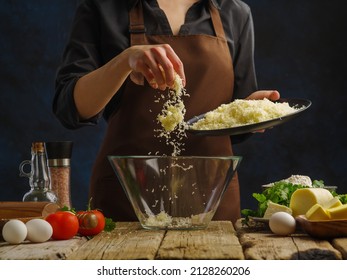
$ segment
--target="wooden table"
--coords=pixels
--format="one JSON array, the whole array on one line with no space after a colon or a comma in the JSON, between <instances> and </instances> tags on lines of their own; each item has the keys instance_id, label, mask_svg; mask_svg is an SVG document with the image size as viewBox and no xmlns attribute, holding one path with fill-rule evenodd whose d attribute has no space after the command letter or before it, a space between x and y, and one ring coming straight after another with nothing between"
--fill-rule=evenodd
<instances>
[{"instance_id":1,"label":"wooden table","mask_svg":"<svg viewBox=\"0 0 347 280\"><path fill-rule=\"evenodd\" d=\"M254 260L265 259L275 260L282 259L286 260L291 259L347 259L347 238L340 238L329 241L314 239L303 233L296 233L289 237L281 237L273 235L266 226L257 224L253 227L243 227L239 220L234 228L230 222L224 221L213 221L206 230L180 231L154 231L142 229L138 222L118 222L115 230L111 232L104 232L89 240L82 237L76 237L70 240L62 241L51 241L37 244L29 243L23 243L19 245L10 245L4 242L0 243L0 259L36 259L57 259L80 260L84 259L99 260L130 260L134 259L138 260L171 259L230 259L237 260L250 259Z\"/></svg>"}]
</instances>

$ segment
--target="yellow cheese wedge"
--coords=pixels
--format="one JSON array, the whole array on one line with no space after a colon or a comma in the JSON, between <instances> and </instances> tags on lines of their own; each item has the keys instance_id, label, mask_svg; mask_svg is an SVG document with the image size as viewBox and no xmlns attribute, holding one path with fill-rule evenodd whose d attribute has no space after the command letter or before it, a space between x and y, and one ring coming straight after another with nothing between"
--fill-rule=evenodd
<instances>
[{"instance_id":1,"label":"yellow cheese wedge","mask_svg":"<svg viewBox=\"0 0 347 280\"><path fill-rule=\"evenodd\" d=\"M327 210L327 211L330 215L331 219L347 219L347 204L343 204L343 205L328 209Z\"/></svg>"},{"instance_id":2,"label":"yellow cheese wedge","mask_svg":"<svg viewBox=\"0 0 347 280\"><path fill-rule=\"evenodd\" d=\"M269 201L268 204L268 206L264 214L263 218L269 219L272 215L273 214L277 212L285 212L291 214L292 214L292 210L289 207L275 203L271 201Z\"/></svg>"},{"instance_id":3,"label":"yellow cheese wedge","mask_svg":"<svg viewBox=\"0 0 347 280\"><path fill-rule=\"evenodd\" d=\"M306 188L302 189L298 189L292 194L289 207L292 209L292 215L295 217L299 215L303 215L307 213L307 212L313 205L318 204L323 205L327 204L329 200L333 199L333 195L327 190L322 188Z\"/></svg>"},{"instance_id":4,"label":"yellow cheese wedge","mask_svg":"<svg viewBox=\"0 0 347 280\"><path fill-rule=\"evenodd\" d=\"M317 221L326 220L330 220L330 215L324 207L319 204L315 204L307 211L306 216L306 218L309 220L319 220Z\"/></svg>"},{"instance_id":5,"label":"yellow cheese wedge","mask_svg":"<svg viewBox=\"0 0 347 280\"><path fill-rule=\"evenodd\" d=\"M337 207L343 205L339 199L338 197L336 197L332 198L330 201L329 200L327 204L323 205L326 209Z\"/></svg>"}]
</instances>

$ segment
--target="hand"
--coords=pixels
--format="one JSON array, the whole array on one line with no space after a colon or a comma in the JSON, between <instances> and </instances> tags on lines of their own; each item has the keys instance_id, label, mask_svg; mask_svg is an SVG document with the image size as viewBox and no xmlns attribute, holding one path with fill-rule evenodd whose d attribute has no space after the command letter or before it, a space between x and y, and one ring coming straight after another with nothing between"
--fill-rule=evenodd
<instances>
[{"instance_id":1,"label":"hand","mask_svg":"<svg viewBox=\"0 0 347 280\"><path fill-rule=\"evenodd\" d=\"M278 91L274 90L260 90L262 91L258 91L254 92L251 94L245 99L249 100L254 99L254 100L258 99L262 99L266 98L273 101L278 100L280 97L280 95ZM254 133L262 133L266 131L263 128L262 130L254 131Z\"/></svg>"},{"instance_id":2,"label":"hand","mask_svg":"<svg viewBox=\"0 0 347 280\"><path fill-rule=\"evenodd\" d=\"M164 90L168 87L172 87L174 83L174 76L175 72L183 79L183 85L185 85L185 76L182 62L172 48L167 43L162 45L145 45L133 46L128 49L128 62L132 71L130 77L133 82L140 85L144 85L144 77L152 87L156 89Z\"/></svg>"},{"instance_id":3,"label":"hand","mask_svg":"<svg viewBox=\"0 0 347 280\"><path fill-rule=\"evenodd\" d=\"M259 91L253 92L253 93L249 95L246 99L248 100L255 99L262 99L266 98L273 101L277 100L280 98L280 94L278 91L274 90L261 90Z\"/></svg>"}]
</instances>

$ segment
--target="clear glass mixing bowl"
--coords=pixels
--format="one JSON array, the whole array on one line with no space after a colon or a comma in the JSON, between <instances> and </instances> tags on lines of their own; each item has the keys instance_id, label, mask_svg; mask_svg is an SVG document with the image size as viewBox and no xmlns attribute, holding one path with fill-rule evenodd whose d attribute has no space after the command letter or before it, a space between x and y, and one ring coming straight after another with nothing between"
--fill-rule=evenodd
<instances>
[{"instance_id":1,"label":"clear glass mixing bowl","mask_svg":"<svg viewBox=\"0 0 347 280\"><path fill-rule=\"evenodd\" d=\"M224 157L156 156L108 156L109 160L142 226L147 229L199 229L206 228L211 220L219 204L223 194L239 166L241 158L236 156Z\"/></svg>"}]
</instances>

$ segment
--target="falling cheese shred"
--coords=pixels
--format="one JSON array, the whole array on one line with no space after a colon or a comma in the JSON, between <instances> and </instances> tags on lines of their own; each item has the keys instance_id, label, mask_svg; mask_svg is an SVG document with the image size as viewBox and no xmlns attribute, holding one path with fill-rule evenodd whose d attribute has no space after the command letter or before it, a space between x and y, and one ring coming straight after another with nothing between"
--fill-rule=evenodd
<instances>
[{"instance_id":1,"label":"falling cheese shred","mask_svg":"<svg viewBox=\"0 0 347 280\"><path fill-rule=\"evenodd\" d=\"M168 103L166 107L163 111L162 114L158 115L158 119L162 126L166 132L170 132L174 130L179 124L183 122L184 118L184 106L183 102L180 101L173 105L169 104Z\"/></svg>"},{"instance_id":2,"label":"falling cheese shred","mask_svg":"<svg viewBox=\"0 0 347 280\"><path fill-rule=\"evenodd\" d=\"M183 139L187 137L186 133L187 125L184 119L185 114L186 110L183 100L183 96L189 96L183 86L182 78L176 73L173 87L168 90L168 96L162 96L162 98L166 100L163 106L162 111L158 114L157 119L158 122L162 127L156 131L160 133L158 137L164 138L167 145L171 145L173 148L172 156L178 156L184 148L183 149L184 144Z\"/></svg>"}]
</instances>

